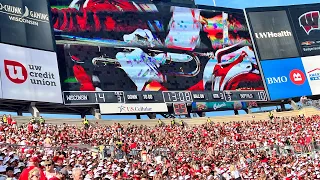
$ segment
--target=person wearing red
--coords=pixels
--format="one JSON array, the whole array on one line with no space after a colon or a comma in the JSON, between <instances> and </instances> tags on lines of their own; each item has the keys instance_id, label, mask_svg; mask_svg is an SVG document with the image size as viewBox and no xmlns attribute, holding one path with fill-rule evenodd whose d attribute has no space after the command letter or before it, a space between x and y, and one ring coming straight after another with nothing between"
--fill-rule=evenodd
<instances>
[{"instance_id":1,"label":"person wearing red","mask_svg":"<svg viewBox=\"0 0 320 180\"><path fill-rule=\"evenodd\" d=\"M10 114L9 114L7 118L7 122L9 126L10 125L11 127L12 123L12 118Z\"/></svg>"},{"instance_id":2,"label":"person wearing red","mask_svg":"<svg viewBox=\"0 0 320 180\"><path fill-rule=\"evenodd\" d=\"M46 176L45 176L43 171L39 166L39 161L38 157L31 157L29 161L29 166L25 169L22 172L20 176L19 180L31 180L29 179L36 180L34 179L41 180L47 180Z\"/></svg>"},{"instance_id":3,"label":"person wearing red","mask_svg":"<svg viewBox=\"0 0 320 180\"><path fill-rule=\"evenodd\" d=\"M17 128L17 123L15 119L12 119L12 128L15 128L13 129Z\"/></svg>"},{"instance_id":4,"label":"person wearing red","mask_svg":"<svg viewBox=\"0 0 320 180\"><path fill-rule=\"evenodd\" d=\"M29 133L32 133L33 131L33 126L31 122L28 124L28 129Z\"/></svg>"}]
</instances>

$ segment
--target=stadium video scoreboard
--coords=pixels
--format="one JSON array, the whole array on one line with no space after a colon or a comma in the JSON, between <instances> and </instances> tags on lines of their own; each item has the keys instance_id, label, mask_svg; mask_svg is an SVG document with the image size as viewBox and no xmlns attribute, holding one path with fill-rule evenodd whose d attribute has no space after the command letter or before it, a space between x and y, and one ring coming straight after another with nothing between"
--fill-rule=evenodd
<instances>
[{"instance_id":1,"label":"stadium video scoreboard","mask_svg":"<svg viewBox=\"0 0 320 180\"><path fill-rule=\"evenodd\" d=\"M63 93L64 105L81 105L92 104L115 103L126 103L130 104L139 103L181 103L204 102L222 102L245 101L268 101L265 91L255 90L257 91L160 91L100 91L102 92L94 91L64 91Z\"/></svg>"}]
</instances>

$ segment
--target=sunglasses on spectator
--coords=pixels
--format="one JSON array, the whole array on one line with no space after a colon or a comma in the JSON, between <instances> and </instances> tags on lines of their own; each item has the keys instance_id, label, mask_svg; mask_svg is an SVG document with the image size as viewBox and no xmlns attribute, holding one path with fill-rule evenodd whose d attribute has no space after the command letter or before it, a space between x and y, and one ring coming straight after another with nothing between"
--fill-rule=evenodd
<instances>
[{"instance_id":1,"label":"sunglasses on spectator","mask_svg":"<svg viewBox=\"0 0 320 180\"><path fill-rule=\"evenodd\" d=\"M51 166L53 164L47 164L44 166Z\"/></svg>"}]
</instances>

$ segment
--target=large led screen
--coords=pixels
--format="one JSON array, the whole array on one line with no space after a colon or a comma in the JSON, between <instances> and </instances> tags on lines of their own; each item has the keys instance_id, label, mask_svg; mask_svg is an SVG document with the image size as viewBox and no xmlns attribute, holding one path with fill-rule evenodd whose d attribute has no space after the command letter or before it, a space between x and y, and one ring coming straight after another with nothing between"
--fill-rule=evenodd
<instances>
[{"instance_id":1,"label":"large led screen","mask_svg":"<svg viewBox=\"0 0 320 180\"><path fill-rule=\"evenodd\" d=\"M207 91L246 89L264 89L260 74L251 44L250 38L243 11L230 11L226 12L200 9L194 9L164 5L142 4L120 0L90 0L84 1L77 0L52 3L52 20L55 32L62 89L66 91L112 91L116 90L137 91L188 90Z\"/></svg>"}]
</instances>

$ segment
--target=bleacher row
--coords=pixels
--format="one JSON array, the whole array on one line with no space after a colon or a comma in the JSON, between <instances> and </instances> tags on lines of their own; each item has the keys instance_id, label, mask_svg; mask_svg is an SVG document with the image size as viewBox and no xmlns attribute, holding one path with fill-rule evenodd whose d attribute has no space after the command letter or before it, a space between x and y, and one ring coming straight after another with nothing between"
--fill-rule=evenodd
<instances>
[{"instance_id":1,"label":"bleacher row","mask_svg":"<svg viewBox=\"0 0 320 180\"><path fill-rule=\"evenodd\" d=\"M269 119L269 113L255 113L253 114L240 115L234 116L235 115L229 116L221 116L209 117L214 122L226 122L251 120L265 120ZM97 122L102 125L111 125L116 122L125 125L129 123L129 121L131 125L139 125L154 126L158 124L157 120L90 120L90 123L95 123ZM299 110L280 112L275 112L273 113L275 117L284 117L300 115L310 116L311 115L319 114L320 112L317 108L311 107L306 107ZM78 126L82 125L82 119L68 119L60 118L62 119L52 118L46 118L46 123L53 124L64 124L62 123L71 124L78 125ZM188 125L198 125L206 123L208 117L198 117L196 118L184 119L184 122ZM29 122L31 117L23 116L15 116L14 119L20 124ZM166 124L170 124L171 119L163 119L162 121Z\"/></svg>"}]
</instances>

